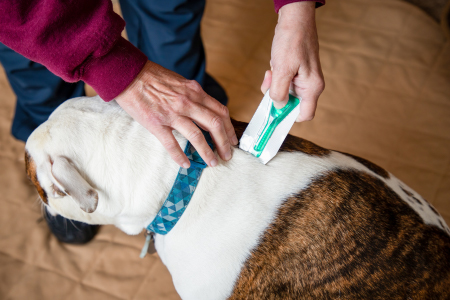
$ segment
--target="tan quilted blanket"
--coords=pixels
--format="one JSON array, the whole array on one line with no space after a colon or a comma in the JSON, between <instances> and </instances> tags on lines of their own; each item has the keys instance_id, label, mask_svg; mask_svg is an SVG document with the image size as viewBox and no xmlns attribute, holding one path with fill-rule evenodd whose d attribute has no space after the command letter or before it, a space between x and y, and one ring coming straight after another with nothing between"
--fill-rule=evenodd
<instances>
[{"instance_id":1,"label":"tan quilted blanket","mask_svg":"<svg viewBox=\"0 0 450 300\"><path fill-rule=\"evenodd\" d=\"M415 6L396 0L330 0L327 5L317 11L322 63L327 86L323 95L314 121L296 125L291 132L323 146L356 154L372 160L390 171L420 193L436 207L450 225L450 42L445 39L438 24ZM144 240L143 236L127 236L112 226L104 226L93 242L84 246L72 246L60 244L50 234L44 222L40 221L40 205L35 192L28 182L24 173L23 144L14 140L9 134L14 105L14 97L2 71L0 74L0 299L178 299L169 274L157 256L147 256L144 260L139 259L139 252ZM249 121L262 97L259 86L269 61L271 41L277 17L273 11L271 0L209 0L203 24L203 34L207 50L208 70L224 85L230 97L230 112L235 119Z\"/></svg>"}]
</instances>

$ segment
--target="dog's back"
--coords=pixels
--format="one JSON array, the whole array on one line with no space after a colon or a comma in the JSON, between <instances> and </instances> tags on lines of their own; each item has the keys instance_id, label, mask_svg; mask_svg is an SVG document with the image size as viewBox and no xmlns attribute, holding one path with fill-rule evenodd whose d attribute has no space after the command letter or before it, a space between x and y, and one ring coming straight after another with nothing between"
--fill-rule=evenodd
<instances>
[{"instance_id":1,"label":"dog's back","mask_svg":"<svg viewBox=\"0 0 450 300\"><path fill-rule=\"evenodd\" d=\"M434 208L420 196L383 169L367 160L346 154L374 173L360 171L353 169L336 168L313 179L307 188L288 198L279 209L274 220L264 233L257 247L251 252L236 282L230 299L444 299L450 299L450 230ZM328 156L332 152L300 138L289 136L280 151L299 151L314 156ZM235 122L236 131L241 133L246 124Z\"/></svg>"}]
</instances>

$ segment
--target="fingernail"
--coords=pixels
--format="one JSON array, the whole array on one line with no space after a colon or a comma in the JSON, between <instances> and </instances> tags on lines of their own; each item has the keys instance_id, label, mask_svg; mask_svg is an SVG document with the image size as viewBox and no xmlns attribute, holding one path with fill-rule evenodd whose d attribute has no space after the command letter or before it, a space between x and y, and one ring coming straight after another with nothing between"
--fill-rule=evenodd
<instances>
[{"instance_id":1,"label":"fingernail","mask_svg":"<svg viewBox=\"0 0 450 300\"><path fill-rule=\"evenodd\" d=\"M183 168L188 169L190 166L190 164L186 162L184 163L183 164Z\"/></svg>"},{"instance_id":2,"label":"fingernail","mask_svg":"<svg viewBox=\"0 0 450 300\"><path fill-rule=\"evenodd\" d=\"M217 166L218 162L217 159L213 159L213 161L212 159L210 163L211 167L213 167Z\"/></svg>"},{"instance_id":3,"label":"fingernail","mask_svg":"<svg viewBox=\"0 0 450 300\"><path fill-rule=\"evenodd\" d=\"M264 76L264 80L267 78L268 74L269 71L266 71Z\"/></svg>"},{"instance_id":4,"label":"fingernail","mask_svg":"<svg viewBox=\"0 0 450 300\"><path fill-rule=\"evenodd\" d=\"M274 105L276 109L280 109L284 107L286 103L283 102L273 101L273 105Z\"/></svg>"},{"instance_id":5,"label":"fingernail","mask_svg":"<svg viewBox=\"0 0 450 300\"><path fill-rule=\"evenodd\" d=\"M231 159L231 151L230 151L226 153L225 156L225 160L227 161Z\"/></svg>"},{"instance_id":6,"label":"fingernail","mask_svg":"<svg viewBox=\"0 0 450 300\"><path fill-rule=\"evenodd\" d=\"M232 139L232 141L233 145L237 145L238 144L238 140L235 134Z\"/></svg>"}]
</instances>

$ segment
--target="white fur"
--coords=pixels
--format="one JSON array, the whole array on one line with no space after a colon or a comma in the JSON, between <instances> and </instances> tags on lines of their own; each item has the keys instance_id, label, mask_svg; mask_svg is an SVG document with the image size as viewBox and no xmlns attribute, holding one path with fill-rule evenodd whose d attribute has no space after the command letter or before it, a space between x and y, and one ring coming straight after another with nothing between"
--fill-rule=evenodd
<instances>
[{"instance_id":1,"label":"white fur","mask_svg":"<svg viewBox=\"0 0 450 300\"><path fill-rule=\"evenodd\" d=\"M130 118L115 102L104 103L99 97L70 99L54 112L48 121L39 127L27 142L27 149L37 165L38 179L49 196L49 206L58 213L69 218L95 224L114 224L128 234L137 234L152 221L168 194L177 174L178 167L170 158L157 140L141 126ZM301 153L280 153L266 166L249 154L235 148L231 162L220 162L219 166L205 169L195 193L188 208L174 229L166 236L156 235L156 247L162 260L172 275L176 289L183 299L205 300L224 299L230 295L235 281L249 253L257 244L264 231L273 219L277 210L287 197L307 187L311 180L329 170L340 168L361 170L384 180L348 156L335 152L324 158L314 157ZM97 191L99 198L97 210L90 214L81 210L78 204L69 197L61 197L52 192L51 161L58 157L68 157L90 186ZM430 210L422 213L413 207L426 223L441 227L438 217ZM385 182L404 199L405 194L400 188L400 181L393 176ZM186 143L185 139L175 133L183 149Z\"/></svg>"}]
</instances>

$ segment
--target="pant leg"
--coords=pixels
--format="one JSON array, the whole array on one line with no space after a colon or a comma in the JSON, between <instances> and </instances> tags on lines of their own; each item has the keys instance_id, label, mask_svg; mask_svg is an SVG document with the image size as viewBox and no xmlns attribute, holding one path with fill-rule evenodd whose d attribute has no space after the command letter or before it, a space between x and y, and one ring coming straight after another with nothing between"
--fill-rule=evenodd
<instances>
[{"instance_id":1,"label":"pant leg","mask_svg":"<svg viewBox=\"0 0 450 300\"><path fill-rule=\"evenodd\" d=\"M153 61L187 78L196 80L209 95L226 105L228 101L226 93L217 81L205 72L206 58L200 32L200 25L205 6L205 0L119 0L123 16L126 22L126 28L129 40Z\"/></svg>"},{"instance_id":2,"label":"pant leg","mask_svg":"<svg viewBox=\"0 0 450 300\"><path fill-rule=\"evenodd\" d=\"M203 15L205 4L205 0L120 0L121 10L126 23L127 34L130 41L132 43L147 55L150 60L163 66L189 79L195 79L203 86L205 78L205 54L200 34L200 23Z\"/></svg>"},{"instance_id":3,"label":"pant leg","mask_svg":"<svg viewBox=\"0 0 450 300\"><path fill-rule=\"evenodd\" d=\"M43 65L33 62L0 43L0 62L5 70L6 74L11 86L17 97L16 108L11 131L14 137L22 141L26 141L31 132L42 123L47 120L49 116L61 103L70 98L77 97L85 95L83 82L73 83L67 83L46 69Z\"/></svg>"}]
</instances>

